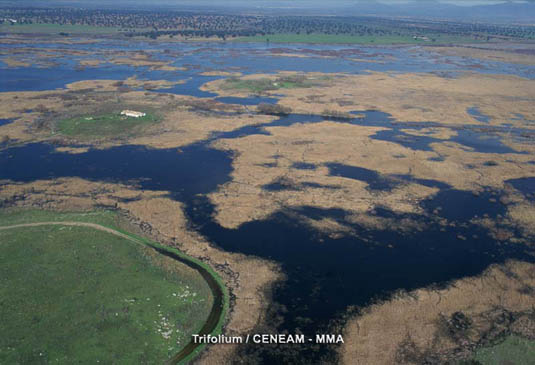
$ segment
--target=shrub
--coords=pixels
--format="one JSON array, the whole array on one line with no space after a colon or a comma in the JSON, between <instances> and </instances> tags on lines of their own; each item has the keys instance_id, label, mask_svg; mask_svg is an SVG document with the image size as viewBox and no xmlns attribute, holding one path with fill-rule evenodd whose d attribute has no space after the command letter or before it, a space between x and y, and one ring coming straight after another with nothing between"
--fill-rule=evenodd
<instances>
[{"instance_id":1,"label":"shrub","mask_svg":"<svg viewBox=\"0 0 535 365\"><path fill-rule=\"evenodd\" d=\"M42 104L40 104L38 105L34 108L34 111L41 113L46 113L50 110Z\"/></svg>"},{"instance_id":2,"label":"shrub","mask_svg":"<svg viewBox=\"0 0 535 365\"><path fill-rule=\"evenodd\" d=\"M353 119L354 117L352 114L340 111L325 109L322 113L321 115L328 118L339 119Z\"/></svg>"},{"instance_id":3,"label":"shrub","mask_svg":"<svg viewBox=\"0 0 535 365\"><path fill-rule=\"evenodd\" d=\"M260 103L257 107L257 112L261 114L274 115L287 115L291 113L291 108L283 106L278 104L274 104Z\"/></svg>"}]
</instances>

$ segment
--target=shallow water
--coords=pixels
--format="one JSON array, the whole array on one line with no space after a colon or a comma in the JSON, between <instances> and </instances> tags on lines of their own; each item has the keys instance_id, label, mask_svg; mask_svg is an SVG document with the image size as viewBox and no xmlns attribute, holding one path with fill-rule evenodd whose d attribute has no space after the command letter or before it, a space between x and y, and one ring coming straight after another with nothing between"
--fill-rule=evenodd
<instances>
[{"instance_id":1,"label":"shallow water","mask_svg":"<svg viewBox=\"0 0 535 365\"><path fill-rule=\"evenodd\" d=\"M99 79L123 79L135 75L140 79L153 80L165 79L169 81L188 80L185 84L171 88L167 92L204 97L211 97L216 95L199 91L198 87L204 82L222 77L203 76L199 74L205 71L238 71L245 74L260 73L274 73L282 71L316 72L335 73L342 72L356 74L372 71L401 73L412 72L452 73L469 69L473 62L459 57L441 56L416 47L370 47L335 45L285 45L282 53L278 55L272 51L282 47L275 45L268 45L264 43L163 43L136 41L131 40L127 42L109 40L93 44L82 44L62 45L38 42L21 45L38 53L43 49L50 51L57 55L51 67L41 68L35 66L10 68L3 64L0 68L0 91L32 91L62 88L67 84L77 81ZM147 51L155 60L172 60L172 66L186 67L186 70L170 71L151 70L147 67L116 65L106 62L114 58L114 52L132 51ZM477 61L481 67L477 72L508 74L535 79L535 67L487 61ZM78 62L87 59L97 59L105 62L96 66L79 67ZM90 52L86 55L74 55L66 53L72 50ZM20 48L19 45L7 44L1 46L7 48ZM297 58L287 56L295 53L307 56ZM334 53L336 57L324 57L325 53ZM360 62L361 59L374 62Z\"/></svg>"},{"instance_id":2,"label":"shallow water","mask_svg":"<svg viewBox=\"0 0 535 365\"><path fill-rule=\"evenodd\" d=\"M469 192L446 189L422 204L426 211L438 210L440 216L462 223L454 227L443 227L424 216L411 216L429 225L425 231L407 234L385 230L368 229L345 221L345 211L337 209L328 210L304 206L292 211L280 211L264 220L245 223L236 229L226 229L213 220L214 208L205 195L230 179L232 158L227 153L211 149L202 143L180 149L153 149L137 146L122 146L76 154L56 152L51 145L36 143L0 150L0 178L23 182L52 178L76 176L91 180L133 183L143 189L170 191L172 198L184 202L187 215L194 227L209 240L225 250L253 255L280 262L289 279L275 289L274 300L288 309L278 330L289 330L292 334L298 329L310 335L326 330L331 320L342 314L349 305L363 306L398 289L408 290L480 273L490 264L513 258L533 260L521 245L502 245L492 239L485 230L468 222L473 217L487 214L492 217L502 214L504 208L499 202L490 202L489 197L500 197L489 192L476 196ZM307 226L294 213L314 219L331 218L353 227L357 235L334 238ZM382 183L375 172L368 170L356 177L366 180L373 185ZM324 351L316 352L305 346L298 358L310 361ZM267 364L275 356L272 348L265 347L261 355ZM405 217L384 209L377 212L378 216L400 219Z\"/></svg>"},{"instance_id":3,"label":"shallow water","mask_svg":"<svg viewBox=\"0 0 535 365\"><path fill-rule=\"evenodd\" d=\"M490 119L491 118L481 113L478 107L472 107L467 109L467 112L471 115L477 120L481 122L488 123L489 123Z\"/></svg>"},{"instance_id":4,"label":"shallow water","mask_svg":"<svg viewBox=\"0 0 535 365\"><path fill-rule=\"evenodd\" d=\"M42 143L33 143L0 151L0 179L7 179L24 182L46 179L76 176L95 181L120 181L132 183L143 189L172 191L176 198L189 197L210 192L217 186L227 181L231 170L231 160L228 154L198 144L179 149L153 149L142 146L128 145L102 150L91 149L86 153L73 154L56 152L54 146Z\"/></svg>"},{"instance_id":5,"label":"shallow water","mask_svg":"<svg viewBox=\"0 0 535 365\"><path fill-rule=\"evenodd\" d=\"M310 163L296 162L298 163L293 163L292 168L304 170L312 170L316 168L316 165Z\"/></svg>"},{"instance_id":6,"label":"shallow water","mask_svg":"<svg viewBox=\"0 0 535 365\"><path fill-rule=\"evenodd\" d=\"M473 217L498 217L504 214L504 206L499 202L500 192L486 191L478 195L453 189L443 182L404 175L383 176L372 170L339 164L327 164L331 173L365 182L371 191L388 190L401 184L415 183L440 189L438 194L421 203L425 215L400 215L381 207L370 213L379 217L397 220L409 217L426 224L426 230L407 233L365 228L345 220L347 212L339 209L321 209L307 206L278 212L263 220L248 222L235 229L223 228L214 219L214 207L205 196L231 179L232 155L209 147L211 142L220 138L236 138L257 134L269 134L265 127L283 127L301 123L318 123L327 119L335 122L388 128L370 137L391 142L416 150L431 150L430 144L445 141L428 136L412 136L401 130L434 127L436 123L397 123L389 114L374 110L353 112L365 116L352 119L334 120L318 116L290 114L261 125L247 126L228 132L216 132L206 141L179 149L156 149L129 145L75 154L56 152L54 146L39 143L0 149L0 178L20 182L67 177L135 184L141 189L170 191L171 197L184 203L187 216L194 227L210 241L226 250L254 255L279 262L287 275L287 281L275 288L274 301L288 310L276 312L284 318L277 330L293 333L299 329L310 335L323 331L351 305L364 306L399 289L409 290L480 273L491 264L513 258L534 261L522 245L504 245L492 239L484 229L469 222ZM305 54L313 57L299 58L272 55L274 46L262 44L190 44L106 41L97 44L64 46L65 48L95 51L104 60L108 51L148 49L161 59L174 59L174 66L186 66L185 71L158 71L143 67L108 65L76 70L77 60L88 58L68 56L52 69L0 67L0 91L45 90L64 87L66 83L89 79L123 79L136 74L140 79L186 81L171 88L156 91L211 98L217 95L199 90L201 84L221 77L198 75L205 70L238 71L248 74L286 70L361 73L367 71L454 73L464 69L471 61L431 54L413 47L377 47L286 45L284 52ZM479 153L519 153L501 142L494 132L476 128L468 123L450 140ZM355 234L334 237L307 226L301 217L313 219L331 218L351 227ZM486 62L481 62L482 68L478 72L504 73L534 78L533 67ZM287 353L286 361L294 363L313 363L328 349L315 350L304 346ZM508 181L511 185L531 199L535 190L535 177ZM252 96L248 98L216 98L221 102L253 105L263 102L272 103L277 99ZM247 350L257 352L265 364L282 358L271 346ZM265 189L297 189L316 186L312 183L294 187L281 180ZM430 217L435 214L456 222L456 226L443 227ZM325 52L342 52L345 58L322 58ZM292 166L298 169L315 169L316 165L303 163ZM363 63L350 58L362 58L382 63ZM60 46L43 43L33 45L45 48ZM510 133L522 133L509 128Z\"/></svg>"},{"instance_id":7,"label":"shallow water","mask_svg":"<svg viewBox=\"0 0 535 365\"><path fill-rule=\"evenodd\" d=\"M501 195L497 192L485 191L477 194L469 191L464 191L452 189L444 189L429 199L423 201L421 205L428 211L432 211L436 209L438 215L451 221L461 221L466 222L473 218L487 216L491 218L495 218L500 215L504 215L506 211L505 206L498 200Z\"/></svg>"},{"instance_id":8,"label":"shallow water","mask_svg":"<svg viewBox=\"0 0 535 365\"><path fill-rule=\"evenodd\" d=\"M73 67L66 67L62 66L47 68L30 67L16 68L0 68L0 92L25 91L39 91L59 89L70 83L86 80L102 79L121 80L125 79L134 75L134 70L126 66L119 66L116 65L99 68L87 68L82 71L77 70Z\"/></svg>"},{"instance_id":9,"label":"shallow water","mask_svg":"<svg viewBox=\"0 0 535 365\"><path fill-rule=\"evenodd\" d=\"M516 179L511 179L506 181L506 183L511 184L514 188L522 193L527 199L531 201L535 201L535 176L531 177L528 177Z\"/></svg>"},{"instance_id":10,"label":"shallow water","mask_svg":"<svg viewBox=\"0 0 535 365\"><path fill-rule=\"evenodd\" d=\"M364 182L368 184L368 189L380 191L389 191L399 185L399 182L379 174L375 171L360 167L346 165L335 163L327 164L331 176L339 176Z\"/></svg>"},{"instance_id":11,"label":"shallow water","mask_svg":"<svg viewBox=\"0 0 535 365\"><path fill-rule=\"evenodd\" d=\"M214 99L220 102L229 104L250 105L257 105L262 103L269 104L276 104L278 100L277 98L267 97L253 96L251 97L219 97Z\"/></svg>"},{"instance_id":12,"label":"shallow water","mask_svg":"<svg viewBox=\"0 0 535 365\"><path fill-rule=\"evenodd\" d=\"M13 119L0 119L0 126L2 126L13 122L15 120Z\"/></svg>"},{"instance_id":13,"label":"shallow water","mask_svg":"<svg viewBox=\"0 0 535 365\"><path fill-rule=\"evenodd\" d=\"M238 138L249 135L259 134L270 135L264 127L286 127L298 124L317 123L325 121L358 125L383 127L390 129L378 131L369 138L396 143L413 150L432 151L432 143L454 142L466 147L469 151L483 153L511 153L516 154L521 153L502 143L500 137L496 136L496 132L506 132L512 135L521 134L527 130L508 127L495 127L488 131L475 125L466 124L463 128L457 128L456 133L448 139L441 139L428 136L416 136L405 132L404 129L420 130L424 128L440 126L432 122L411 122L399 123L388 113L373 110L371 111L355 111L351 114L364 115L353 119L341 118L330 118L317 115L291 114L280 117L271 122L244 127L228 132L215 133L212 138L223 138L227 139Z\"/></svg>"}]
</instances>

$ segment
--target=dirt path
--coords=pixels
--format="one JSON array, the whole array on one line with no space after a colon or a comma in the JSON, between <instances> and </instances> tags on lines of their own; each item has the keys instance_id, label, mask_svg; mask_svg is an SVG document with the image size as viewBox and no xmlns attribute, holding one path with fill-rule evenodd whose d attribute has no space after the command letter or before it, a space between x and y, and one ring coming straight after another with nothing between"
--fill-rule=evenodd
<instances>
[{"instance_id":1,"label":"dirt path","mask_svg":"<svg viewBox=\"0 0 535 365\"><path fill-rule=\"evenodd\" d=\"M49 225L64 226L74 226L91 228L106 232L138 244L152 247L160 253L181 262L198 271L200 275L204 278L211 290L214 297L214 303L208 318L199 333L199 335L208 334L212 333L217 326L222 315L224 315L223 310L223 300L224 294L216 278L203 267L197 263L184 257L163 249L156 247L116 230L94 223L67 221L55 221L51 222L41 222L17 224L8 226L0 226L0 231L4 230L29 227L36 227ZM184 359L199 347L202 344L196 343L191 340L182 350L171 358L168 362L170 364L175 364Z\"/></svg>"},{"instance_id":2,"label":"dirt path","mask_svg":"<svg viewBox=\"0 0 535 365\"><path fill-rule=\"evenodd\" d=\"M4 230L11 229L29 227L35 227L49 225L74 226L88 227L109 233L129 240L137 243L142 244L142 242L130 236L115 230L98 224L92 223L83 222L65 221L55 221L53 222L43 222L29 223L19 224L8 226L0 226L0 230Z\"/></svg>"}]
</instances>

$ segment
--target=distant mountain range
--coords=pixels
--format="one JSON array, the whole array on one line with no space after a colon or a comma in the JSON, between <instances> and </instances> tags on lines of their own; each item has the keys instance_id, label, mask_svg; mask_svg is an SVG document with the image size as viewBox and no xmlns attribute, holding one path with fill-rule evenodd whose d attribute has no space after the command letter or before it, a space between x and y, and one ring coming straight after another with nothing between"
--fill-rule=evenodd
<instances>
[{"instance_id":1,"label":"distant mountain range","mask_svg":"<svg viewBox=\"0 0 535 365\"><path fill-rule=\"evenodd\" d=\"M391 5L366 1L352 0L336 0L332 1L308 0L275 0L269 1L261 0L154 0L149 2L140 0L0 0L0 7L22 7L26 6L39 7L54 7L119 8L156 9L160 8L179 10L196 10L224 12L247 12L273 14L332 15L370 15L379 16L429 18L468 21L506 22L517 23L528 23L535 24L535 2L530 1L525 3L511 2L499 4L470 6L460 6L428 1L411 4L403 4Z\"/></svg>"}]
</instances>

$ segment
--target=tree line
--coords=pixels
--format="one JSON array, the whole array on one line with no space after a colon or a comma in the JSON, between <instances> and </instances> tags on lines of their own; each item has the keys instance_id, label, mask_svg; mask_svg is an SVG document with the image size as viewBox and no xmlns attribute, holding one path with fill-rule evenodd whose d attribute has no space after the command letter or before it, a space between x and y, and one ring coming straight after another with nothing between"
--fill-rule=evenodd
<instances>
[{"instance_id":1,"label":"tree line","mask_svg":"<svg viewBox=\"0 0 535 365\"><path fill-rule=\"evenodd\" d=\"M51 9L25 8L0 8L0 20L9 21L14 19L19 24L48 23L66 25L85 25L101 27L113 27L121 30L128 36L143 36L154 38L163 35L179 35L189 37L217 37L221 38L277 34L325 34L363 36L407 36L420 35L433 37L439 35L467 36L475 39L510 38L535 38L535 25L504 25L442 21L389 19L371 17L281 16L253 15L214 14L173 11L124 10L99 10L68 8Z\"/></svg>"}]
</instances>

